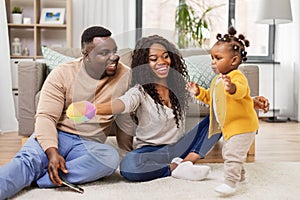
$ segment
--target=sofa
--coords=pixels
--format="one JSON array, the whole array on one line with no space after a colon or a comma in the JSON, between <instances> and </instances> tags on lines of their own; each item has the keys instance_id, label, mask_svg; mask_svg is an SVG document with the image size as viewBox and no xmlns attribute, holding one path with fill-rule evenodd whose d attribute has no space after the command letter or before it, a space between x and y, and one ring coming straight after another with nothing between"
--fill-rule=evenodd
<instances>
[{"instance_id":1,"label":"sofa","mask_svg":"<svg viewBox=\"0 0 300 200\"><path fill-rule=\"evenodd\" d=\"M43 54L45 59L41 61L21 61L18 66L19 102L18 107L18 111L19 115L18 119L19 127L19 135L24 136L29 136L33 133L34 129L35 118L34 118L40 90L46 77L49 72L49 65L55 65L55 63L49 63L49 60L57 59L60 56L68 56L63 58L76 58L81 56L81 52L80 49L72 48L48 48L48 53L43 51ZM182 49L180 51L188 67L191 80L195 81L204 87L208 87L211 80L214 75L209 67L211 62L210 56L208 50L198 49ZM186 121L186 129L190 130L196 123L200 121L200 118L207 115L209 111L208 107L201 102L191 101L189 104L189 108ZM259 71L257 65L249 64L243 64L239 68L245 75L248 79L252 96L257 96L259 93ZM118 53L120 56L120 61L130 66L132 49L121 49Z\"/></svg>"}]
</instances>

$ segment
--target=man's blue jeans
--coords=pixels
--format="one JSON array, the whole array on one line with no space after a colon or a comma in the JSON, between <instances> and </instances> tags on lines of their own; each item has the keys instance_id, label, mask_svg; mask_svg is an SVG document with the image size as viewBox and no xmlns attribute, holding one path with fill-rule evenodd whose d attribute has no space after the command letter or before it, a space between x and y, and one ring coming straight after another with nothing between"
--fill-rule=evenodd
<instances>
[{"instance_id":1,"label":"man's blue jeans","mask_svg":"<svg viewBox=\"0 0 300 200\"><path fill-rule=\"evenodd\" d=\"M108 145L82 139L80 136L66 133L58 130L58 139L59 143L58 148L60 155L64 157L66 161L66 166L69 172L67 175L60 172L60 177L65 179L70 182L79 184L96 180L114 173L119 163L119 154L114 148ZM0 199L9 198L21 190L25 187L30 186L33 181L36 181L39 187L56 187L51 181L47 170L48 164L48 160L47 156L32 134L25 144L22 148L10 162L0 168Z\"/></svg>"},{"instance_id":2,"label":"man's blue jeans","mask_svg":"<svg viewBox=\"0 0 300 200\"><path fill-rule=\"evenodd\" d=\"M170 176L171 172L169 166L170 163L173 158L178 157L184 158L188 153L193 152L198 153L202 159L216 143L220 138L221 134L215 135L208 139L209 116L207 116L182 138L176 143L171 145L151 146L144 146L133 151L128 153L123 159L120 165L120 172L122 176L128 180L133 181L146 181L168 176Z\"/></svg>"}]
</instances>

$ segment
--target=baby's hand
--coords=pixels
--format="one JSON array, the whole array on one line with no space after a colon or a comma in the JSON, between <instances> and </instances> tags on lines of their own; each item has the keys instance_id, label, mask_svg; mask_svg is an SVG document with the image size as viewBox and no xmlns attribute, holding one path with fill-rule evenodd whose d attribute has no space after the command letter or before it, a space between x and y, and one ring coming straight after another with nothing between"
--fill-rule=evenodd
<instances>
[{"instance_id":1,"label":"baby's hand","mask_svg":"<svg viewBox=\"0 0 300 200\"><path fill-rule=\"evenodd\" d=\"M193 95L198 96L200 92L199 87L195 82L189 82L188 85L188 89Z\"/></svg>"},{"instance_id":2,"label":"baby's hand","mask_svg":"<svg viewBox=\"0 0 300 200\"><path fill-rule=\"evenodd\" d=\"M96 110L95 106L91 103L87 101L79 101L81 102L77 102L70 104L66 112L68 118L76 122L84 122L89 120L93 118L96 114Z\"/></svg>"},{"instance_id":3,"label":"baby's hand","mask_svg":"<svg viewBox=\"0 0 300 200\"><path fill-rule=\"evenodd\" d=\"M220 74L220 76L222 79L222 80L224 87L225 91L230 93L231 94L235 93L235 86L231 81L231 80L230 76L226 75Z\"/></svg>"}]
</instances>

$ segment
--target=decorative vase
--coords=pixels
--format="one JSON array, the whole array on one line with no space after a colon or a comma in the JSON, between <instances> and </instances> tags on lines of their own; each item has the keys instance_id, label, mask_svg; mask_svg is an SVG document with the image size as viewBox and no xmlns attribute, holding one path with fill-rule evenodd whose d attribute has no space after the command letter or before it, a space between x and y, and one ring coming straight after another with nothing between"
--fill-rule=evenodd
<instances>
[{"instance_id":1,"label":"decorative vase","mask_svg":"<svg viewBox=\"0 0 300 200\"><path fill-rule=\"evenodd\" d=\"M12 23L17 24L22 24L23 16L23 14L21 13L13 13L12 16Z\"/></svg>"},{"instance_id":2,"label":"decorative vase","mask_svg":"<svg viewBox=\"0 0 300 200\"><path fill-rule=\"evenodd\" d=\"M22 51L21 48L22 50L22 45L20 41L20 38L16 38L18 37L14 38L13 42L12 43L12 56L21 56Z\"/></svg>"}]
</instances>

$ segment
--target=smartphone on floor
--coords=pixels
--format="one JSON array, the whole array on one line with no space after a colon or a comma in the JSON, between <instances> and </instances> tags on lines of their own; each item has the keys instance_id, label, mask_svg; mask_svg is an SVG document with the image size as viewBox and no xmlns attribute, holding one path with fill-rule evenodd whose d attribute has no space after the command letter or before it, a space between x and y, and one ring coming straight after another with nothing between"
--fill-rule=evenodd
<instances>
[{"instance_id":1,"label":"smartphone on floor","mask_svg":"<svg viewBox=\"0 0 300 200\"><path fill-rule=\"evenodd\" d=\"M75 191L79 192L80 193L84 193L84 189L80 187L79 186L68 182L69 181L63 180L62 179L62 184L70 188Z\"/></svg>"}]
</instances>

